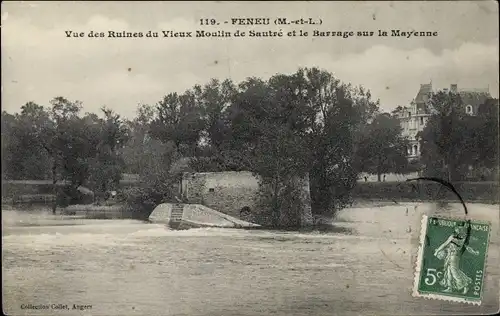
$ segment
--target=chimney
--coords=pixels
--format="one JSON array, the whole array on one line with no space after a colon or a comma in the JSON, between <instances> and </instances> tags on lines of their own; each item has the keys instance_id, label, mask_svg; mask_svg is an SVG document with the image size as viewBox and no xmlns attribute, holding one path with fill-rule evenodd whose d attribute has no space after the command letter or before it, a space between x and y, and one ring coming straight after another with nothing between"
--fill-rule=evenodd
<instances>
[{"instance_id":1,"label":"chimney","mask_svg":"<svg viewBox=\"0 0 500 316\"><path fill-rule=\"evenodd\" d=\"M457 93L458 88L457 84L451 84L450 87L451 92L456 93Z\"/></svg>"}]
</instances>

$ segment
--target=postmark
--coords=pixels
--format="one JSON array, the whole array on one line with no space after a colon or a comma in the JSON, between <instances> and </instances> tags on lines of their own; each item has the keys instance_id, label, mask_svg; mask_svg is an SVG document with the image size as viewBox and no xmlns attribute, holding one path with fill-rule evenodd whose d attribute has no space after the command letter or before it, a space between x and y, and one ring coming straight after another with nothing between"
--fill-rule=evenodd
<instances>
[{"instance_id":1,"label":"postmark","mask_svg":"<svg viewBox=\"0 0 500 316\"><path fill-rule=\"evenodd\" d=\"M491 223L464 219L456 219L423 215L415 275L413 293L414 297L442 300L480 305L483 296L486 264L491 227Z\"/></svg>"}]
</instances>

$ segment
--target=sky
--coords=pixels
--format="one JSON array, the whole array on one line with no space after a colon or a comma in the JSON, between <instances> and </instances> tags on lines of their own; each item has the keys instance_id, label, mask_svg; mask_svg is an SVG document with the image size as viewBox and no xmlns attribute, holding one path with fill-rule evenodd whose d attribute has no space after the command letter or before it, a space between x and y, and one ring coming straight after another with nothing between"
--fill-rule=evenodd
<instances>
[{"instance_id":1,"label":"sky","mask_svg":"<svg viewBox=\"0 0 500 316\"><path fill-rule=\"evenodd\" d=\"M138 103L155 104L171 91L181 93L197 84L205 85L212 77L222 80L229 78L236 82L255 76L266 79L277 73L293 73L300 67L317 67L330 71L341 81L363 86L371 91L374 98L379 99L382 110L389 111L400 105L407 105L416 95L421 84L432 82L435 88L445 88L454 82L461 88L489 88L493 97L498 97L499 63L498 3L494 1L420 2L223 2L81 2L11 2L1 3L2 69L2 110L13 113L29 100L45 106L57 95L83 102L83 112L98 112L103 105L128 118L135 116ZM161 30L186 31L206 30L245 31L277 31L281 29L286 33L291 30L352 31L371 31L399 29L405 31L438 31L438 37L351 37L346 39L337 37L229 38L162 38ZM322 25L274 25L232 26L231 18L258 18L285 18L292 20L303 18L322 19ZM150 30L160 32L160 38L67 38L64 32L146 32ZM201 26L199 20L209 18L221 21L219 26Z\"/></svg>"}]
</instances>

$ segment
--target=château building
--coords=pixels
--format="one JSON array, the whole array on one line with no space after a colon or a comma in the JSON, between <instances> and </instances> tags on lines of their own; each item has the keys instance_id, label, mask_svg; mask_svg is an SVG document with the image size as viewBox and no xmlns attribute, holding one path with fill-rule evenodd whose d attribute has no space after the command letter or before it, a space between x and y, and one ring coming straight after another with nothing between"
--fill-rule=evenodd
<instances>
[{"instance_id":1,"label":"ch\u00e2teau building","mask_svg":"<svg viewBox=\"0 0 500 316\"><path fill-rule=\"evenodd\" d=\"M412 101L409 106L403 107L399 106L394 113L399 118L403 136L407 137L411 143L408 149L408 159L415 159L419 157L421 152L420 143L417 134L424 129L431 115L430 109L428 108L427 103L429 96L433 91L432 83L428 84L421 84L420 88L416 96ZM478 111L479 106L485 102L490 97L489 88L481 89L458 89L458 84L451 84L449 90L460 94L463 103L465 107L465 112L470 115L476 115ZM443 89L445 92L449 89Z\"/></svg>"}]
</instances>

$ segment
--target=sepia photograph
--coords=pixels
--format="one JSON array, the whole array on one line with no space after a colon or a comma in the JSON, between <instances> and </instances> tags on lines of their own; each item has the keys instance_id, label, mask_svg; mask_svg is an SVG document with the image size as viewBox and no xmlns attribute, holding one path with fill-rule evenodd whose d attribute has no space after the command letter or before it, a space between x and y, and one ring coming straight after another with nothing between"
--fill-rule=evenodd
<instances>
[{"instance_id":1,"label":"sepia photograph","mask_svg":"<svg viewBox=\"0 0 500 316\"><path fill-rule=\"evenodd\" d=\"M116 315L217 316L482 315L500 312L499 89L499 2L485 1L4 1L1 5L2 308L5 315Z\"/></svg>"}]
</instances>

